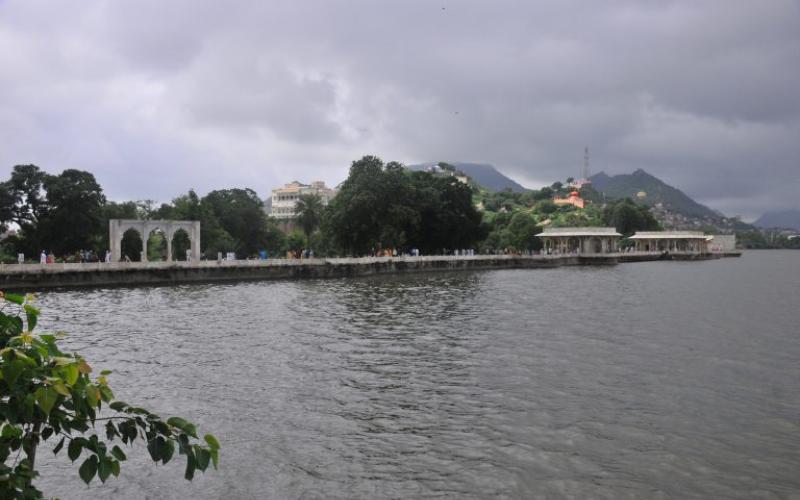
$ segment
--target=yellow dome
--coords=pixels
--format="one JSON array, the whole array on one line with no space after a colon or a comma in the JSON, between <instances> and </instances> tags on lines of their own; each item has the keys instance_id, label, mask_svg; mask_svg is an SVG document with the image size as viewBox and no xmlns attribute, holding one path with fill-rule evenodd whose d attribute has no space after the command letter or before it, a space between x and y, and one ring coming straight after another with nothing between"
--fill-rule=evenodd
<instances>
[{"instance_id":1,"label":"yellow dome","mask_svg":"<svg viewBox=\"0 0 800 500\"><path fill-rule=\"evenodd\" d=\"M645 191L639 191L636 196L637 196L638 199L642 199L646 198L647 194Z\"/></svg>"}]
</instances>

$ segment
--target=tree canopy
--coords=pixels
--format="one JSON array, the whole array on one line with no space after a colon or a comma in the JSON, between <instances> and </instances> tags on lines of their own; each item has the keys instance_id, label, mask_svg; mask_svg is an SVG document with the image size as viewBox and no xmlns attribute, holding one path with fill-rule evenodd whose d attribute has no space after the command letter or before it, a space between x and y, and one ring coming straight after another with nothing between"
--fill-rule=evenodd
<instances>
[{"instance_id":1,"label":"tree canopy","mask_svg":"<svg viewBox=\"0 0 800 500\"><path fill-rule=\"evenodd\" d=\"M451 176L439 176L426 172L410 172L397 162L385 163L378 157L366 156L352 164L349 175L330 204L325 228L342 254L363 255L382 249L403 249L417 248L426 253L440 252L446 249L466 248L481 240L485 233L481 224L482 217L473 204L471 188Z\"/></svg>"}]
</instances>

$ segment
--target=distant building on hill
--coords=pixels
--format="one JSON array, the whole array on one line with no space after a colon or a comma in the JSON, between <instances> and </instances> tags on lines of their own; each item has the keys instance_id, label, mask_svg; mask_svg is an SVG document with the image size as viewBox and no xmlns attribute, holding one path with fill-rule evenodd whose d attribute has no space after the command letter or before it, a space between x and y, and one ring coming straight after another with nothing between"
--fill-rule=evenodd
<instances>
[{"instance_id":1,"label":"distant building on hill","mask_svg":"<svg viewBox=\"0 0 800 500\"><path fill-rule=\"evenodd\" d=\"M436 175L453 177L460 182L468 185L470 181L469 177L461 171L450 165L446 164L442 164L444 167L437 164L423 166L423 171Z\"/></svg>"},{"instance_id":2,"label":"distant building on hill","mask_svg":"<svg viewBox=\"0 0 800 500\"><path fill-rule=\"evenodd\" d=\"M557 206L567 205L571 205L582 209L585 205L585 200L581 197L579 192L576 190L571 192L567 198L554 198L553 201Z\"/></svg>"},{"instance_id":3,"label":"distant building on hill","mask_svg":"<svg viewBox=\"0 0 800 500\"><path fill-rule=\"evenodd\" d=\"M282 187L276 188L272 190L271 208L268 214L277 219L283 221L288 221L297 217L295 206L301 195L308 194L316 194L321 198L323 205L327 205L336 194L336 189L327 187L323 181L315 181L310 184L303 184L297 181L294 181Z\"/></svg>"}]
</instances>

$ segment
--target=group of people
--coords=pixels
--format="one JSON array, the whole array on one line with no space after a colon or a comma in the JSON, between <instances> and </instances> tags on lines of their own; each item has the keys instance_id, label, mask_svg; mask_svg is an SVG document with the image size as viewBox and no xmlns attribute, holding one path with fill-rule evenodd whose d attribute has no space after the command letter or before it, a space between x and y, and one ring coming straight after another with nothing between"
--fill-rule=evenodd
<instances>
[{"instance_id":1,"label":"group of people","mask_svg":"<svg viewBox=\"0 0 800 500\"><path fill-rule=\"evenodd\" d=\"M92 250L79 250L74 256L61 258L59 262L72 262L83 263L100 262L100 256ZM39 257L40 264L52 264L56 263L56 258L55 253L42 250ZM104 257L103 262L110 263L111 261L111 252L107 250ZM23 253L19 253L18 256L18 263L24 263L25 257Z\"/></svg>"},{"instance_id":2,"label":"group of people","mask_svg":"<svg viewBox=\"0 0 800 500\"><path fill-rule=\"evenodd\" d=\"M301 249L303 250L294 251L288 250L286 256L289 259L305 259L314 258L315 255L313 249Z\"/></svg>"}]
</instances>

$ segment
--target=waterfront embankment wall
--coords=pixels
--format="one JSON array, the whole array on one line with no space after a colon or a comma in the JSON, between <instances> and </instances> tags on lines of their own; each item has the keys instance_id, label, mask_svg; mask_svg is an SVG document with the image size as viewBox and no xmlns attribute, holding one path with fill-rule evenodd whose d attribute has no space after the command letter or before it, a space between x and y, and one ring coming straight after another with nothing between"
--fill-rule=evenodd
<instances>
[{"instance_id":1,"label":"waterfront embankment wall","mask_svg":"<svg viewBox=\"0 0 800 500\"><path fill-rule=\"evenodd\" d=\"M158 285L199 282L351 277L393 273L410 272L528 268L541 268L584 265L612 265L622 262L648 261L664 259L665 255L658 253L641 253L637 254L541 255L526 256L506 255L391 257L250 260L182 262L137 262L62 264L12 264L0 265L0 288L5 290L26 291L63 287L84 287ZM682 256L676 254L667 257L675 259L700 259L715 258L708 255Z\"/></svg>"}]
</instances>

